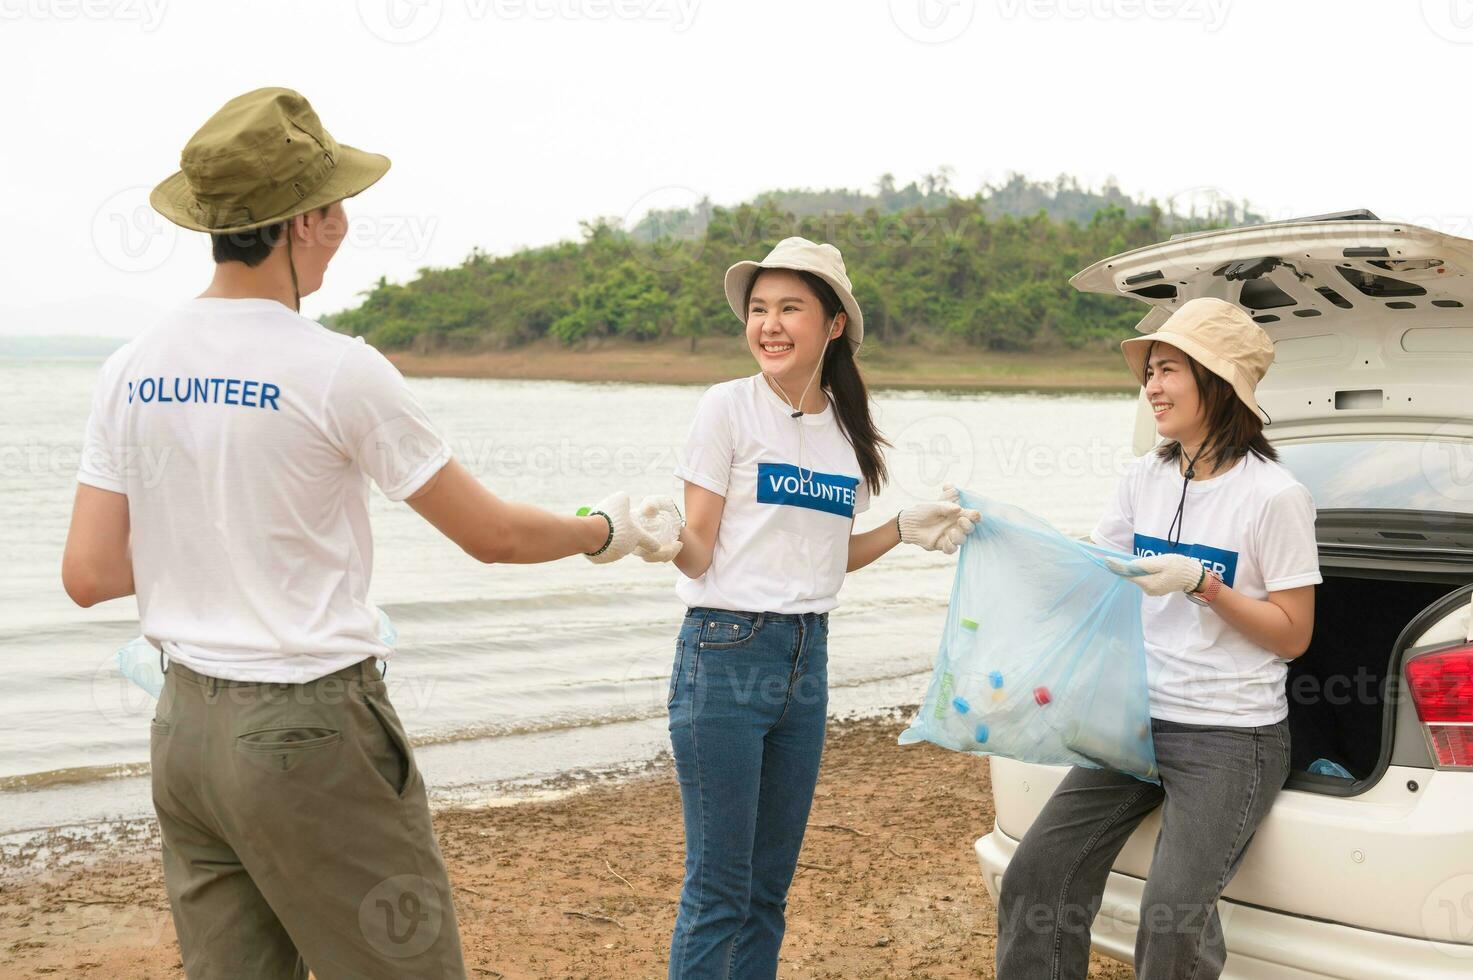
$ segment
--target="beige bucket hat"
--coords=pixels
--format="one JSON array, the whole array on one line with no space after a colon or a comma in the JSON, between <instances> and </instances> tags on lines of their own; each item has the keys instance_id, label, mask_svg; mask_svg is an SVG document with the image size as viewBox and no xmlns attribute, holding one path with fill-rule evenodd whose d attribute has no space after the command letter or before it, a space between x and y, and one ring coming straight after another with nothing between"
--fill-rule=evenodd
<instances>
[{"instance_id":1,"label":"beige bucket hat","mask_svg":"<svg viewBox=\"0 0 1473 980\"><path fill-rule=\"evenodd\" d=\"M1266 332L1236 305L1217 298L1199 297L1186 302L1152 333L1127 339L1120 344L1126 363L1143 387L1146 382L1147 355L1152 342L1164 342L1179 349L1231 385L1240 400L1259 416L1266 417L1256 400L1255 391L1274 359L1274 346Z\"/></svg>"},{"instance_id":2,"label":"beige bucket hat","mask_svg":"<svg viewBox=\"0 0 1473 980\"><path fill-rule=\"evenodd\" d=\"M747 320L745 306L751 284L761 270L768 269L785 269L812 273L827 282L835 291L847 316L844 335L856 353L863 338L863 316L854 296L840 250L830 244L818 244L801 237L790 237L780 241L761 262L743 261L732 265L725 273L725 292L731 309L744 324Z\"/></svg>"}]
</instances>

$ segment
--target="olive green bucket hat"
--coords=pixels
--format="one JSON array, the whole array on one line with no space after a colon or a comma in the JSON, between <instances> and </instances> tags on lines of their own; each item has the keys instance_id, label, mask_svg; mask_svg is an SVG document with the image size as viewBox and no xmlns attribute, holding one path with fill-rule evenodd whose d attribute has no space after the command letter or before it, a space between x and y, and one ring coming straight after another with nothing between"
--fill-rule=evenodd
<instances>
[{"instance_id":1,"label":"olive green bucket hat","mask_svg":"<svg viewBox=\"0 0 1473 980\"><path fill-rule=\"evenodd\" d=\"M390 167L389 158L338 143L327 131L304 96L287 88L260 88L226 102L190 139L181 153L181 170L161 182L150 194L150 204L167 219L187 229L217 234L240 232L271 225L359 194L377 181Z\"/></svg>"}]
</instances>

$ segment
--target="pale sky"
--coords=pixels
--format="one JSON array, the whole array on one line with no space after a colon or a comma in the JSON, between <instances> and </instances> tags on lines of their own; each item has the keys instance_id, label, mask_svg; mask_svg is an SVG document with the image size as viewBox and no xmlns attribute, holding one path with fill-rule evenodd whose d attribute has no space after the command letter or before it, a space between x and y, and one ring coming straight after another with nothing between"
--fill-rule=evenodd
<instances>
[{"instance_id":1,"label":"pale sky","mask_svg":"<svg viewBox=\"0 0 1473 980\"><path fill-rule=\"evenodd\" d=\"M1095 187L1113 176L1125 191L1166 201L1219 192L1275 219L1355 207L1473 237L1464 169L1473 141L1463 109L1473 51L1473 0L701 0L347 0L330 4L280 0L0 0L0 269L0 334L133 335L160 310L201 290L211 271L206 237L174 228L146 209L147 190L175 170L183 143L226 100L252 88L281 84L304 92L337 140L390 156L394 168L348 208L356 226L320 293L303 301L308 316L342 309L381 275L404 282L423 266L457 265L475 245L495 254L578 236L579 219L640 214L707 195L724 205L779 186L870 188L884 171L903 183L945 164L965 194L1014 170L1042 180L1066 172Z\"/></svg>"}]
</instances>

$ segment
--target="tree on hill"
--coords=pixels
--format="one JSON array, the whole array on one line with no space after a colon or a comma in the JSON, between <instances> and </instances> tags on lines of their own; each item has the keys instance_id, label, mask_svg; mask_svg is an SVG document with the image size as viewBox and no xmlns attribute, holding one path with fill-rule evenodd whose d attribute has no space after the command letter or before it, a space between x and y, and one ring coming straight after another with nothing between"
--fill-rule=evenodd
<instances>
[{"instance_id":1,"label":"tree on hill","mask_svg":"<svg viewBox=\"0 0 1473 980\"><path fill-rule=\"evenodd\" d=\"M581 239L494 257L475 249L459 267L420 270L417 279L398 285L381 278L356 307L328 317L330 327L365 337L378 348L451 349L504 348L546 337L570 344L607 336L645 340L738 334L742 328L725 303L721 277L731 262L763 256L780 239L794 235L835 243L843 252L870 334L887 344L917 342L963 343L994 350L1050 350L1106 346L1127 335L1141 314L1139 305L1121 298L1078 294L1066 284L1072 274L1100 257L1162 240L1171 234L1255 219L1246 206L1218 199L1185 215L1133 200L1112 183L1096 193L1066 175L1040 184L1015 175L968 198L954 193L951 172L945 167L901 187L889 173L878 179L874 192L796 189L771 191L728 209L703 200L693 208L650 212L628 231L612 218L584 222Z\"/></svg>"}]
</instances>

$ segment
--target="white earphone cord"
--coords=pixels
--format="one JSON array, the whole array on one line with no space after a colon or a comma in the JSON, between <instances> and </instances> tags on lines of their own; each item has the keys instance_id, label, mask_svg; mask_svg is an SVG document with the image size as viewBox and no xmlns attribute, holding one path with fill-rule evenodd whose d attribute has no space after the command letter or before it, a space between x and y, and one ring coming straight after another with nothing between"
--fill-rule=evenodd
<instances>
[{"instance_id":1,"label":"white earphone cord","mask_svg":"<svg viewBox=\"0 0 1473 980\"><path fill-rule=\"evenodd\" d=\"M781 385L763 372L782 395L784 400L793 411L792 417L799 425L798 433L799 441L797 468L799 472L800 490L805 484L813 482L811 469L805 479L803 464L804 436L804 426L800 419L804 413L800 408L812 383L817 379L822 368L828 344L832 338L833 327L837 320L837 313L828 324L824 346L814 371L800 396L797 406L795 406Z\"/></svg>"}]
</instances>

